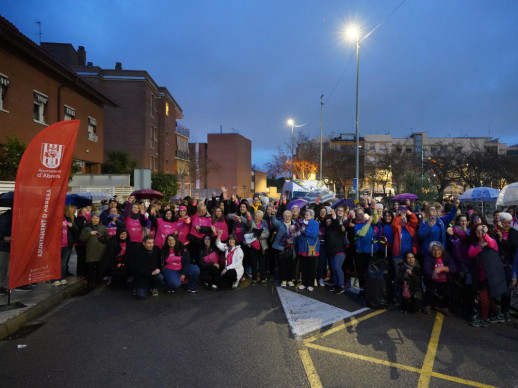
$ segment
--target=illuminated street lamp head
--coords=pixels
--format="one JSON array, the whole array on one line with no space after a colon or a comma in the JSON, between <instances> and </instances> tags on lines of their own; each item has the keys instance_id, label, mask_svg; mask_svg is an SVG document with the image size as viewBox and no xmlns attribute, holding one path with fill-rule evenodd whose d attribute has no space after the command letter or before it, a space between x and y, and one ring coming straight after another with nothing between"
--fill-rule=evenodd
<instances>
[{"instance_id":1,"label":"illuminated street lamp head","mask_svg":"<svg viewBox=\"0 0 518 388\"><path fill-rule=\"evenodd\" d=\"M357 26L353 25L351 26L349 26L346 31L346 36L347 34L348 39L353 40L357 40L359 36L359 30Z\"/></svg>"},{"instance_id":2,"label":"illuminated street lamp head","mask_svg":"<svg viewBox=\"0 0 518 388\"><path fill-rule=\"evenodd\" d=\"M294 124L294 123L293 119L289 119L288 118L287 123L289 126L293 126Z\"/></svg>"}]
</instances>

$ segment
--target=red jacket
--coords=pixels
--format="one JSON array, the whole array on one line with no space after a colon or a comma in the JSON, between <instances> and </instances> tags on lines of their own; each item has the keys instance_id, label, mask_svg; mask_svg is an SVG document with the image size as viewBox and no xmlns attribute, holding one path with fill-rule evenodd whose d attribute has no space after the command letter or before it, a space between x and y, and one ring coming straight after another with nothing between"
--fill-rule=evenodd
<instances>
[{"instance_id":1,"label":"red jacket","mask_svg":"<svg viewBox=\"0 0 518 388\"><path fill-rule=\"evenodd\" d=\"M391 226L394 236L394 240L392 248L393 257L399 257L401 254L400 250L401 246L401 224L400 226L401 215L398 213L395 218L391 224ZM416 237L416 233L418 225L418 221L417 216L413 213L407 210L407 224L404 226L408 232L412 237L413 242L412 247L414 254L418 253L419 245Z\"/></svg>"}]
</instances>

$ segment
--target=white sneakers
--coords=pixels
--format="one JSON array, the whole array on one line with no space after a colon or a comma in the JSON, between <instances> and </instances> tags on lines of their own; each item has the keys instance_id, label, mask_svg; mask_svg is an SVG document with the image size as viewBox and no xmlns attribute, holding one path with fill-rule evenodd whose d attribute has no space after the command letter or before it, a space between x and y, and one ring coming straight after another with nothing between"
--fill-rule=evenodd
<instances>
[{"instance_id":1,"label":"white sneakers","mask_svg":"<svg viewBox=\"0 0 518 388\"><path fill-rule=\"evenodd\" d=\"M312 292L314 289L313 287L309 286L307 288L308 291Z\"/></svg>"},{"instance_id":2,"label":"white sneakers","mask_svg":"<svg viewBox=\"0 0 518 388\"><path fill-rule=\"evenodd\" d=\"M300 284L298 288L300 289L298 290L304 290L306 287L305 286L301 284L301 286Z\"/></svg>"},{"instance_id":3,"label":"white sneakers","mask_svg":"<svg viewBox=\"0 0 518 388\"><path fill-rule=\"evenodd\" d=\"M53 286L57 286L64 285L68 284L68 281L65 279L61 280L57 280L52 283Z\"/></svg>"}]
</instances>

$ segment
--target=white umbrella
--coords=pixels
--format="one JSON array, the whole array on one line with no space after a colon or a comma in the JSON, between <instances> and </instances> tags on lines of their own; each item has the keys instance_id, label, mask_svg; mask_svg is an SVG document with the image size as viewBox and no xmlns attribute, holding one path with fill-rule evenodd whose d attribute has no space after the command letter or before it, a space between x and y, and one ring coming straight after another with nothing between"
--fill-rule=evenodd
<instances>
[{"instance_id":1,"label":"white umbrella","mask_svg":"<svg viewBox=\"0 0 518 388\"><path fill-rule=\"evenodd\" d=\"M91 191L93 192L89 192L77 193L78 196L83 197L89 199L93 202L98 202L112 198L112 195L108 194L104 192L97 192Z\"/></svg>"},{"instance_id":2,"label":"white umbrella","mask_svg":"<svg viewBox=\"0 0 518 388\"><path fill-rule=\"evenodd\" d=\"M499 194L496 202L496 206L501 206L505 207L507 206L518 205L518 182L514 182L504 187Z\"/></svg>"}]
</instances>

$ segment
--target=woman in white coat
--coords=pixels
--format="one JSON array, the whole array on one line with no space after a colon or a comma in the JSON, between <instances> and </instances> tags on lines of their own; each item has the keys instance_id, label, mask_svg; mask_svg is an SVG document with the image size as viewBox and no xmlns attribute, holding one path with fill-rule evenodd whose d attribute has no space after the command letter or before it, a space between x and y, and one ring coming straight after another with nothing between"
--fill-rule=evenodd
<instances>
[{"instance_id":1,"label":"woman in white coat","mask_svg":"<svg viewBox=\"0 0 518 388\"><path fill-rule=\"evenodd\" d=\"M221 272L221 276L220 287L225 288L237 288L240 280L244 273L243 260L243 252L240 246L236 244L236 236L232 234L228 237L227 244L222 243L220 239L222 231L218 231L216 243L217 248L225 253L225 267Z\"/></svg>"}]
</instances>

